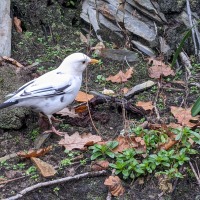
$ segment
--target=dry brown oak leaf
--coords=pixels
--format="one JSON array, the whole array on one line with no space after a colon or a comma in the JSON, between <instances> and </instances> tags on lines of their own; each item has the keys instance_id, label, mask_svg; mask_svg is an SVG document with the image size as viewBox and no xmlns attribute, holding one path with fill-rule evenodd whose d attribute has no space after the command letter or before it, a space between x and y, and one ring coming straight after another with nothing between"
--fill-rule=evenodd
<instances>
[{"instance_id":1,"label":"dry brown oak leaf","mask_svg":"<svg viewBox=\"0 0 200 200\"><path fill-rule=\"evenodd\" d=\"M148 70L149 72L149 76L152 78L154 78L158 79L162 76L167 76L171 75L174 76L175 74L174 72L169 65L167 65L161 61L159 60L154 59L156 58L149 58L149 62L148 62L149 64L152 63L152 68L151 66Z\"/></svg>"},{"instance_id":2,"label":"dry brown oak leaf","mask_svg":"<svg viewBox=\"0 0 200 200\"><path fill-rule=\"evenodd\" d=\"M125 150L130 148L134 148L141 151L146 151L146 146L144 141L141 137L127 136L120 136L122 135L119 136L114 140L118 141L118 146L114 149L112 150L115 152L121 152Z\"/></svg>"},{"instance_id":3,"label":"dry brown oak leaf","mask_svg":"<svg viewBox=\"0 0 200 200\"><path fill-rule=\"evenodd\" d=\"M101 141L102 139L101 137L97 135L93 135L90 133L84 133L80 135L78 132L75 132L74 134L70 136L67 134L66 133L63 140L62 138L59 142L59 146L60 145L64 146L67 150L71 150L76 149L85 150L86 148L86 146L90 146L96 143Z\"/></svg>"},{"instance_id":4,"label":"dry brown oak leaf","mask_svg":"<svg viewBox=\"0 0 200 200\"><path fill-rule=\"evenodd\" d=\"M56 171L52 165L46 162L45 162L38 158L32 157L31 160L33 161L37 168L39 170L43 177L51 177L55 175L57 171Z\"/></svg>"},{"instance_id":5,"label":"dry brown oak leaf","mask_svg":"<svg viewBox=\"0 0 200 200\"><path fill-rule=\"evenodd\" d=\"M133 67L131 67L124 73L120 70L117 74L113 76L109 76L109 77L105 79L108 81L110 81L114 83L120 83L128 81L128 79L132 77L133 71Z\"/></svg>"},{"instance_id":6,"label":"dry brown oak leaf","mask_svg":"<svg viewBox=\"0 0 200 200\"><path fill-rule=\"evenodd\" d=\"M196 117L192 117L191 114L191 108L187 108L187 109L180 107L171 106L170 109L171 107L171 112L177 120L179 124L182 124L180 125L191 127L191 128L195 126L198 121L198 116Z\"/></svg>"},{"instance_id":7,"label":"dry brown oak leaf","mask_svg":"<svg viewBox=\"0 0 200 200\"><path fill-rule=\"evenodd\" d=\"M94 96L81 91L79 91L75 99L76 101L81 102L86 102L92 99Z\"/></svg>"},{"instance_id":8,"label":"dry brown oak leaf","mask_svg":"<svg viewBox=\"0 0 200 200\"><path fill-rule=\"evenodd\" d=\"M154 107L152 103L152 101L146 102L144 102L140 101L136 103L136 106L142 107L145 111L152 110Z\"/></svg>"},{"instance_id":9,"label":"dry brown oak leaf","mask_svg":"<svg viewBox=\"0 0 200 200\"><path fill-rule=\"evenodd\" d=\"M109 162L106 160L98 160L94 162L92 162L91 166L91 170L94 171L99 171L103 170L108 169L109 165Z\"/></svg>"},{"instance_id":10,"label":"dry brown oak leaf","mask_svg":"<svg viewBox=\"0 0 200 200\"><path fill-rule=\"evenodd\" d=\"M79 117L79 116L75 111L75 109L71 108L73 109L70 109L66 107L67 108L65 108L55 114L57 114L63 116L68 116L72 118Z\"/></svg>"}]
</instances>

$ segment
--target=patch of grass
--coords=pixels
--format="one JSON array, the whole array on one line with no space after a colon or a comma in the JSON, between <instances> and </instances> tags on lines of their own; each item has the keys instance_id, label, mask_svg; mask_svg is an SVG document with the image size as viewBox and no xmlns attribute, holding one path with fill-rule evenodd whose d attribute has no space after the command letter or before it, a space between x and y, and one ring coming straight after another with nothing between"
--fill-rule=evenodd
<instances>
[{"instance_id":1,"label":"patch of grass","mask_svg":"<svg viewBox=\"0 0 200 200\"><path fill-rule=\"evenodd\" d=\"M87 157L86 159L80 160L80 164L82 165L86 165L86 164L88 160Z\"/></svg>"},{"instance_id":2,"label":"patch of grass","mask_svg":"<svg viewBox=\"0 0 200 200\"><path fill-rule=\"evenodd\" d=\"M19 170L25 169L26 164L24 163L19 163L15 165L13 165L13 169L16 170L20 169Z\"/></svg>"},{"instance_id":3,"label":"patch of grass","mask_svg":"<svg viewBox=\"0 0 200 200\"><path fill-rule=\"evenodd\" d=\"M78 151L72 151L66 150L64 151L66 155L66 158L60 161L60 166L59 164L60 167L59 168L61 169L66 166L68 166L72 164L73 160L75 157L80 155L80 152ZM84 162L83 160L82 162Z\"/></svg>"},{"instance_id":4,"label":"patch of grass","mask_svg":"<svg viewBox=\"0 0 200 200\"><path fill-rule=\"evenodd\" d=\"M34 141L40 133L39 130L39 128L35 129L33 129L29 134L30 139Z\"/></svg>"},{"instance_id":5,"label":"patch of grass","mask_svg":"<svg viewBox=\"0 0 200 200\"><path fill-rule=\"evenodd\" d=\"M36 175L32 175L31 178L32 179L36 181L38 180L39 176L38 174L34 174Z\"/></svg>"},{"instance_id":6,"label":"patch of grass","mask_svg":"<svg viewBox=\"0 0 200 200\"><path fill-rule=\"evenodd\" d=\"M57 187L53 188L53 192L58 196L58 191L59 193L60 189L57 185Z\"/></svg>"},{"instance_id":7,"label":"patch of grass","mask_svg":"<svg viewBox=\"0 0 200 200\"><path fill-rule=\"evenodd\" d=\"M61 123L60 125L59 123L59 128L60 126L61 130L65 131L69 130L70 126L69 124L65 124Z\"/></svg>"},{"instance_id":8,"label":"patch of grass","mask_svg":"<svg viewBox=\"0 0 200 200\"><path fill-rule=\"evenodd\" d=\"M25 173L28 175L35 175L37 171L37 168L34 166L32 166L28 168Z\"/></svg>"},{"instance_id":9,"label":"patch of grass","mask_svg":"<svg viewBox=\"0 0 200 200\"><path fill-rule=\"evenodd\" d=\"M72 164L71 159L67 158L64 159L60 161L60 166L63 167L67 166Z\"/></svg>"},{"instance_id":10,"label":"patch of grass","mask_svg":"<svg viewBox=\"0 0 200 200\"><path fill-rule=\"evenodd\" d=\"M0 163L0 167L7 168L5 169L10 169L10 167L6 160L5 161L1 161Z\"/></svg>"},{"instance_id":11,"label":"patch of grass","mask_svg":"<svg viewBox=\"0 0 200 200\"><path fill-rule=\"evenodd\" d=\"M106 82L106 78L102 75L97 75L96 78L95 82L101 85L105 86Z\"/></svg>"}]
</instances>

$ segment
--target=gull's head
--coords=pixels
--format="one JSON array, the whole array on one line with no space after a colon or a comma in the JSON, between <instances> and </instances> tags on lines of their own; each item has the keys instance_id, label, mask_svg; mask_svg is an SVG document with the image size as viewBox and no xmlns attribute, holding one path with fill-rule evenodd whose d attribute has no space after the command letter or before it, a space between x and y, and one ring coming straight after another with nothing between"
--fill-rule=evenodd
<instances>
[{"instance_id":1,"label":"gull's head","mask_svg":"<svg viewBox=\"0 0 200 200\"><path fill-rule=\"evenodd\" d=\"M92 59L86 55L82 53L74 53L66 57L62 63L59 68L66 71L67 72L75 74L77 73L78 74L82 73L84 71L88 64L94 64L99 62L98 60L94 59Z\"/></svg>"}]
</instances>

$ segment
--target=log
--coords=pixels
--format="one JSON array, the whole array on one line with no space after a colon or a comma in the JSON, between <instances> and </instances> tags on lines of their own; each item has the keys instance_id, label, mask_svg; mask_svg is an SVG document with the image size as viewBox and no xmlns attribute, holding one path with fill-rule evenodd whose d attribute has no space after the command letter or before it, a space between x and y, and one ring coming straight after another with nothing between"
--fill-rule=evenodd
<instances>
[{"instance_id":1,"label":"log","mask_svg":"<svg viewBox=\"0 0 200 200\"><path fill-rule=\"evenodd\" d=\"M6 56L10 57L11 55L11 35L12 21L10 15L10 0L0 0L0 56Z\"/></svg>"}]
</instances>

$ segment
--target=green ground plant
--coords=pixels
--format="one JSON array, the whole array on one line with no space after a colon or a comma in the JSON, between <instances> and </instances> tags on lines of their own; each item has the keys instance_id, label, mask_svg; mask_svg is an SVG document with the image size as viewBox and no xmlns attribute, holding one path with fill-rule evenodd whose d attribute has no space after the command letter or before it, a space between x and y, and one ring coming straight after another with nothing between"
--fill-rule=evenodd
<instances>
[{"instance_id":1,"label":"green ground plant","mask_svg":"<svg viewBox=\"0 0 200 200\"><path fill-rule=\"evenodd\" d=\"M92 152L91 160L95 160L97 158L104 158L108 157L113 158L115 157L115 153L112 152L112 149L116 148L118 146L118 142L116 141L113 141L109 142L105 144L102 145L96 144L93 146L89 147L89 149L93 151Z\"/></svg>"},{"instance_id":2,"label":"green ground plant","mask_svg":"<svg viewBox=\"0 0 200 200\"><path fill-rule=\"evenodd\" d=\"M148 174L155 173L156 175L163 174L167 175L169 179L170 178L182 178L183 176L179 171L180 166L189 161L190 159L189 155L199 153L193 147L190 141L193 140L196 144L200 144L200 136L198 130L194 131L187 127L180 129L170 129L176 136L176 140L180 141L169 150L161 149L160 150L159 146L166 143L169 138L165 131L155 130L150 130L144 129L140 127L130 129L130 134L138 137L142 137L146 145L146 151L136 151L138 150L133 148L124 150L122 153L114 153L112 150L119 144L116 142L109 142L108 144L100 145L95 145L91 147L92 153L91 160L102 158L104 159L108 158L112 160L109 166L114 169L116 174L121 174L124 179L130 178L133 179L140 176L144 176Z\"/></svg>"}]
</instances>

